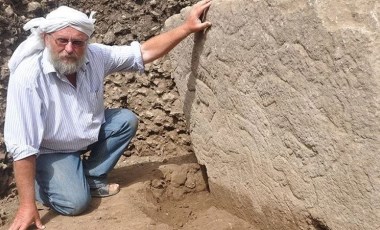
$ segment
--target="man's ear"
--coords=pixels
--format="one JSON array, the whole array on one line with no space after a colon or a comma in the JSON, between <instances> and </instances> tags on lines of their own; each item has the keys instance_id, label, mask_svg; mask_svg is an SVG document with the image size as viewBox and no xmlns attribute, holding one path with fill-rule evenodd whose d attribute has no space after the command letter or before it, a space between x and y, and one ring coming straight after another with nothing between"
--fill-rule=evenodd
<instances>
[{"instance_id":1,"label":"man's ear","mask_svg":"<svg viewBox=\"0 0 380 230\"><path fill-rule=\"evenodd\" d=\"M43 41L45 45L46 47L48 43L47 41L48 37L47 39L48 35L47 33L43 33L39 36L41 36L41 38Z\"/></svg>"}]
</instances>

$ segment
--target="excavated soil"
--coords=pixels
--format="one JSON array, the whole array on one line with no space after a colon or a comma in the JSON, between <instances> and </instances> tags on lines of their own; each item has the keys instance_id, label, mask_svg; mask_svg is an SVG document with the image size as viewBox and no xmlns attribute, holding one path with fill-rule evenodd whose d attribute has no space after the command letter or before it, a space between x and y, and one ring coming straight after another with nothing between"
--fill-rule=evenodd
<instances>
[{"instance_id":1,"label":"excavated soil","mask_svg":"<svg viewBox=\"0 0 380 230\"><path fill-rule=\"evenodd\" d=\"M120 162L110 176L110 180L121 184L121 192L115 196L101 199L94 198L88 211L82 215L73 217L59 215L55 212L39 204L41 218L47 229L92 229L96 230L111 229L134 230L147 230L151 229L166 230L182 229L187 230L205 229L214 230L233 229L237 230L256 229L245 221L217 207L217 203L206 189L207 187L200 178L202 174L197 163L185 163L193 160L191 156L184 156L162 161L154 157L145 157L131 156L128 160ZM9 198L1 201L3 225L0 229L8 229L10 223L13 218L17 208L17 199Z\"/></svg>"},{"instance_id":2,"label":"excavated soil","mask_svg":"<svg viewBox=\"0 0 380 230\"><path fill-rule=\"evenodd\" d=\"M43 206L39 207L42 220L48 229L211 229L235 229L239 230L254 229L249 223L219 208L212 196L212 191L208 191L206 170L198 164L191 147L191 143L173 79L170 74L171 70L170 61L165 57L148 65L144 74L115 74L107 77L105 83L105 105L110 108L123 107L133 110L140 117L139 132L110 176L110 181L121 184L121 192L113 197L92 200L90 209L81 216L72 217L62 216ZM1 67L0 86L0 229L8 229L18 207L17 193L13 179L12 164L11 160L6 158L3 135L6 94L9 72L6 64L12 53L19 43L25 39L28 34L22 30L22 26L31 18L43 16L59 5L68 5L88 13L96 10L96 31L91 41L114 45L128 44L135 40L143 42L160 32L164 21L170 16L177 13L183 8L193 4L197 0L151 0L111 1L107 0L89 1L68 1L45 0L36 1L16 0L0 0L0 63Z\"/></svg>"}]
</instances>

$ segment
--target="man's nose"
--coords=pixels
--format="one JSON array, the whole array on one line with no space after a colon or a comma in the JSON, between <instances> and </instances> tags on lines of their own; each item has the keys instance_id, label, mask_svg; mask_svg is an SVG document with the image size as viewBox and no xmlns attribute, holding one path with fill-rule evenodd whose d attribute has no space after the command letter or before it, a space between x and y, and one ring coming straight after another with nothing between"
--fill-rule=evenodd
<instances>
[{"instance_id":1,"label":"man's nose","mask_svg":"<svg viewBox=\"0 0 380 230\"><path fill-rule=\"evenodd\" d=\"M70 40L65 46L65 51L70 54L71 53L74 51L72 42Z\"/></svg>"}]
</instances>

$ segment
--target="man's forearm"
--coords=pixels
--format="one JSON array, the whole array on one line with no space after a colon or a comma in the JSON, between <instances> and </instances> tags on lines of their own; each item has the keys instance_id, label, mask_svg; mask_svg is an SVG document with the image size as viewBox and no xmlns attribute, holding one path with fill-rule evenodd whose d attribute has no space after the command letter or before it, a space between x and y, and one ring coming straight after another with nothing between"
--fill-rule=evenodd
<instances>
[{"instance_id":1,"label":"man's forearm","mask_svg":"<svg viewBox=\"0 0 380 230\"><path fill-rule=\"evenodd\" d=\"M169 31L154 37L142 44L141 49L144 63L148 63L166 54L191 33L183 24Z\"/></svg>"},{"instance_id":2,"label":"man's forearm","mask_svg":"<svg viewBox=\"0 0 380 230\"><path fill-rule=\"evenodd\" d=\"M14 162L14 164L15 178L19 196L20 206L28 206L35 205L35 194L34 185L35 181L36 163L36 156L33 155L23 159Z\"/></svg>"}]
</instances>

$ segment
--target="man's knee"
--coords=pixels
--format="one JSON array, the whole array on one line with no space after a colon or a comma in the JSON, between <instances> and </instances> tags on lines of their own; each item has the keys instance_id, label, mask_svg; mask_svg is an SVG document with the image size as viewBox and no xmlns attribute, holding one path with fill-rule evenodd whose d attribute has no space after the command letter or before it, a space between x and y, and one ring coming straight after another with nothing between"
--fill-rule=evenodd
<instances>
[{"instance_id":1,"label":"man's knee","mask_svg":"<svg viewBox=\"0 0 380 230\"><path fill-rule=\"evenodd\" d=\"M138 122L139 122L137 117L132 111L125 109L121 109L119 118L121 122L122 126L121 129L127 129L129 132L134 133L137 131L138 126Z\"/></svg>"},{"instance_id":2,"label":"man's knee","mask_svg":"<svg viewBox=\"0 0 380 230\"><path fill-rule=\"evenodd\" d=\"M107 109L105 112L106 123L104 125L105 130L109 130L118 131L121 129L137 130L138 123L138 119L136 115L131 111L127 109Z\"/></svg>"},{"instance_id":3,"label":"man's knee","mask_svg":"<svg viewBox=\"0 0 380 230\"><path fill-rule=\"evenodd\" d=\"M71 216L78 215L82 213L89 207L91 200L91 196L89 193L83 194L81 194L74 192L73 193L66 196L63 200L53 200L50 204L54 210L55 210L63 215Z\"/></svg>"}]
</instances>

